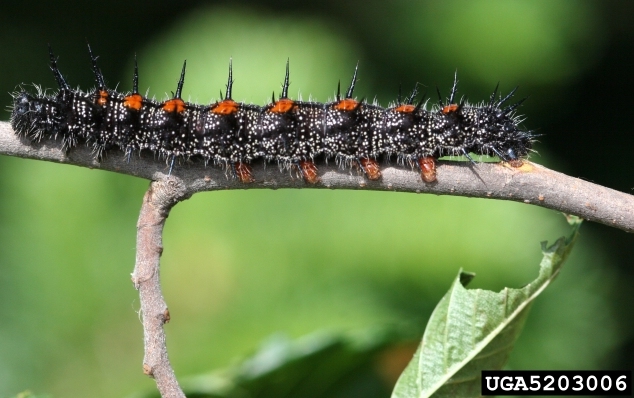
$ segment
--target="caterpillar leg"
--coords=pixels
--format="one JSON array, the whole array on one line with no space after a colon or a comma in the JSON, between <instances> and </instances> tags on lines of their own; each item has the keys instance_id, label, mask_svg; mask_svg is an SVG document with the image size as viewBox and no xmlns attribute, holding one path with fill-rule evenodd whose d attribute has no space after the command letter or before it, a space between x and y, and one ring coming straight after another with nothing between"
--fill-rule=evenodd
<instances>
[{"instance_id":1,"label":"caterpillar leg","mask_svg":"<svg viewBox=\"0 0 634 398\"><path fill-rule=\"evenodd\" d=\"M510 166L514 168L518 168L522 166L524 164L523 163L522 159L518 157L513 149L509 148L504 154L500 155L499 151L495 151L498 155L503 161L507 161Z\"/></svg>"},{"instance_id":2,"label":"caterpillar leg","mask_svg":"<svg viewBox=\"0 0 634 398\"><path fill-rule=\"evenodd\" d=\"M376 160L368 158L360 158L359 162L362 169L368 178L370 180L375 181L380 179L382 175L380 168Z\"/></svg>"},{"instance_id":3,"label":"caterpillar leg","mask_svg":"<svg viewBox=\"0 0 634 398\"><path fill-rule=\"evenodd\" d=\"M300 172L306 183L312 184L316 184L320 181L320 177L318 175L318 170L315 164L311 161L299 161L298 168Z\"/></svg>"},{"instance_id":4,"label":"caterpillar leg","mask_svg":"<svg viewBox=\"0 0 634 398\"><path fill-rule=\"evenodd\" d=\"M252 175L252 169L247 163L237 162L232 165L232 167L236 177L243 183L251 183L256 182Z\"/></svg>"},{"instance_id":5,"label":"caterpillar leg","mask_svg":"<svg viewBox=\"0 0 634 398\"><path fill-rule=\"evenodd\" d=\"M437 181L436 174L436 159L432 156L425 156L427 157L422 157L418 159L418 164L421 170L421 177L424 182L429 183Z\"/></svg>"}]
</instances>

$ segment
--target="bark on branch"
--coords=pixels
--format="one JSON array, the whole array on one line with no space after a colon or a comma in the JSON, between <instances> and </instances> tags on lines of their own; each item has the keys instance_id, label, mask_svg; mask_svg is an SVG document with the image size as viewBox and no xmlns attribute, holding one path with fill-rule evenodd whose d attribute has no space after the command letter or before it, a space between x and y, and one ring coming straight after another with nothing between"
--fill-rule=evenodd
<instances>
[{"instance_id":1,"label":"bark on branch","mask_svg":"<svg viewBox=\"0 0 634 398\"><path fill-rule=\"evenodd\" d=\"M144 337L144 349L143 372L155 379L159 391L162 397L171 398L186 398L178 383L168 357L165 335L163 325L170 321L170 313L161 292L159 266L163 248L162 243L162 234L164 223L173 205L184 199L182 187L174 178L169 178L156 182L152 182L144 197L137 226L137 247L136 262L132 277L135 288L139 289Z\"/></svg>"},{"instance_id":2,"label":"bark on branch","mask_svg":"<svg viewBox=\"0 0 634 398\"><path fill-rule=\"evenodd\" d=\"M224 170L213 166L205 166L201 160L175 165L171 175L181 185L185 195L189 196L197 192L230 189L277 188L310 188L357 189L427 193L508 200L532 204L578 216L587 220L598 222L630 232L634 232L634 196L559 173L529 161L519 168L512 168L505 164L493 163L481 163L475 166L465 162L439 162L437 173L438 182L428 184L422 182L419 173L408 168L392 164L382 170L383 178L379 181L370 181L354 170L342 169L332 162L318 165L322 182L311 186L290 172L280 173L276 165L257 162L253 165L254 184L243 184L238 179L229 178ZM96 162L89 147L76 147L66 154L62 151L59 143L54 141L31 143L16 136L8 123L0 122L0 154L69 164L112 171L156 181L164 180L167 176L169 168L164 161L155 159L151 154L145 153L127 163L121 154L116 152L106 154L107 158L100 162Z\"/></svg>"}]
</instances>

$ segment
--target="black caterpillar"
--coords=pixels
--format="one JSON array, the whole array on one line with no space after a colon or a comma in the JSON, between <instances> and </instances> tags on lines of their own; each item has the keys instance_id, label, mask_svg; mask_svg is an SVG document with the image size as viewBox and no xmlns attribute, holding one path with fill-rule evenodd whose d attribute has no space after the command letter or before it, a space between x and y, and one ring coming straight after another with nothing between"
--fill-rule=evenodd
<instances>
[{"instance_id":1,"label":"black caterpillar","mask_svg":"<svg viewBox=\"0 0 634 398\"><path fill-rule=\"evenodd\" d=\"M140 96L138 85L138 67L135 59L132 93L123 94L106 87L103 75L89 46L92 67L96 80L96 89L86 92L72 89L59 71L56 58L49 47L50 66L60 90L54 95L47 95L37 86L36 96L22 90L13 94L12 125L17 134L33 139L61 138L63 147L67 150L83 142L93 147L96 158L100 159L106 150L121 149L128 161L133 153L147 150L169 161L171 170L175 160L197 157L230 168L243 183L254 182L249 164L259 158L276 162L283 168L296 168L307 183L318 183L318 170L314 163L315 157L334 158L340 165L357 165L370 180L377 180L382 176L377 159L395 157L401 162L419 167L424 182L436 181L435 160L445 155L463 155L474 162L469 153L497 156L517 167L530 151L534 136L519 127L521 120L514 112L523 101L502 107L515 94L516 88L504 97L497 97L498 86L487 101L474 107L463 100L456 104L457 77L446 104L438 90L439 104L428 111L423 97L415 104L418 86L402 101L400 93L396 104L385 109L377 105L355 100L353 96L357 75L356 68L349 88L342 99L339 85L335 101L326 103L294 101L288 98L289 78L288 60L281 95L265 107L235 102L232 98L232 70L230 61L225 97L210 105L198 105L185 102L181 98L186 66L185 62L173 98L160 102Z\"/></svg>"}]
</instances>

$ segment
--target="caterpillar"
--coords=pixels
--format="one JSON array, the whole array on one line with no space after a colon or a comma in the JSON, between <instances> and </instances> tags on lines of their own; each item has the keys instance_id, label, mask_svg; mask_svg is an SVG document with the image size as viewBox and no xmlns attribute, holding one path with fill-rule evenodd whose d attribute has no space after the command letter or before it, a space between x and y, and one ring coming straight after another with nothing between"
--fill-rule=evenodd
<instances>
[{"instance_id":1,"label":"caterpillar","mask_svg":"<svg viewBox=\"0 0 634 398\"><path fill-rule=\"evenodd\" d=\"M132 154L149 151L170 163L170 173L176 160L202 158L204 162L223 166L243 183L254 182L250 164L258 159L277 163L281 169L295 169L308 184L317 184L320 180L315 158L335 159L338 164L358 167L370 181L381 179L380 159L396 158L399 163L418 168L423 182L430 183L436 181L436 160L441 156L462 155L475 164L470 154L496 156L518 168L531 150L535 135L519 126L524 119L514 113L524 100L506 106L517 88L505 96L498 96L499 83L488 100L472 106L464 98L457 102L457 73L448 100L444 101L438 89L439 101L428 110L424 94L420 99L417 84L409 95L402 99L400 91L396 102L386 108L354 98L358 64L344 96L339 82L335 100L327 103L295 101L289 98L289 63L287 59L282 91L276 100L274 93L270 104L263 106L235 102L232 97L233 77L231 60L224 97L221 91L219 100L209 105L199 105L186 102L181 98L186 68L185 61L173 97L161 102L142 96L139 92L138 64L135 56L132 93L122 93L107 87L96 58L88 46L96 87L86 92L71 88L58 69L57 60L49 45L50 68L59 87L55 94L48 95L38 86L34 95L21 88L13 94L11 124L17 134L36 141L46 138L61 139L63 149L67 151L81 143L92 146L95 158L100 160L107 151L120 150L129 162Z\"/></svg>"}]
</instances>

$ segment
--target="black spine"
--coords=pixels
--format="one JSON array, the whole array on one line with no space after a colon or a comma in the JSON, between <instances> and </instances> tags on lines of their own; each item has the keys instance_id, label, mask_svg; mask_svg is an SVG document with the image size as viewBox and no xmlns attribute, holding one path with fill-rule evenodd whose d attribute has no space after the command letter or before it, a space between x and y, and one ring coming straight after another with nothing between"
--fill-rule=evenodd
<instances>
[{"instance_id":1,"label":"black spine","mask_svg":"<svg viewBox=\"0 0 634 398\"><path fill-rule=\"evenodd\" d=\"M51 70L52 71L60 89L65 90L70 90L69 86L61 74L57 66L57 59L54 55L51 47L49 43L50 68Z\"/></svg>"},{"instance_id":2,"label":"black spine","mask_svg":"<svg viewBox=\"0 0 634 398\"><path fill-rule=\"evenodd\" d=\"M357 79L358 65L358 63L357 63L349 88L346 94L346 99L351 99L353 96L353 94Z\"/></svg>"},{"instance_id":3,"label":"black spine","mask_svg":"<svg viewBox=\"0 0 634 398\"><path fill-rule=\"evenodd\" d=\"M186 61L185 59L182 69L176 92L174 95L174 99L181 99L183 84L184 86L184 81L186 69Z\"/></svg>"}]
</instances>

